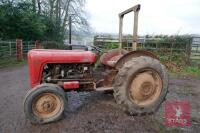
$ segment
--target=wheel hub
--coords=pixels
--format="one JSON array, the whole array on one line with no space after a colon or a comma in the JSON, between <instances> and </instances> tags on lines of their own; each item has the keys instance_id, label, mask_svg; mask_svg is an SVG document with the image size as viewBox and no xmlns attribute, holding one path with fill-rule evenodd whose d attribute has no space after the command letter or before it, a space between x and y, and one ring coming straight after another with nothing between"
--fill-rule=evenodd
<instances>
[{"instance_id":1,"label":"wheel hub","mask_svg":"<svg viewBox=\"0 0 200 133\"><path fill-rule=\"evenodd\" d=\"M141 92L140 90L141 94L141 95L146 96L150 95L154 89L152 84L148 82L144 83L141 85Z\"/></svg>"},{"instance_id":2,"label":"wheel hub","mask_svg":"<svg viewBox=\"0 0 200 133\"><path fill-rule=\"evenodd\" d=\"M46 112L50 112L54 110L56 106L57 105L53 105L55 104L50 101L44 101L44 103L42 105L43 110Z\"/></svg>"},{"instance_id":3,"label":"wheel hub","mask_svg":"<svg viewBox=\"0 0 200 133\"><path fill-rule=\"evenodd\" d=\"M55 94L49 93L46 93L42 94L36 98L36 99L33 103L32 109L33 107L33 113L37 116L41 118L48 118L53 116L57 114L61 107L63 103L61 101Z\"/></svg>"},{"instance_id":4,"label":"wheel hub","mask_svg":"<svg viewBox=\"0 0 200 133\"><path fill-rule=\"evenodd\" d=\"M162 86L162 81L158 73L150 70L146 71L137 75L136 76L133 80L131 84L130 91L130 96L133 102L138 105L141 106L147 106L151 104L156 101L159 97L161 92Z\"/></svg>"}]
</instances>

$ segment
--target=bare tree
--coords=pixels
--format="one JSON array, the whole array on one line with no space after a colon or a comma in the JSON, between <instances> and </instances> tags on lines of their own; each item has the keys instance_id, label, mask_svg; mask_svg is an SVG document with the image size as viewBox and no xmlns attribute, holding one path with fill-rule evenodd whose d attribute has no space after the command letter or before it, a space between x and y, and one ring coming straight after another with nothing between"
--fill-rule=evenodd
<instances>
[{"instance_id":1,"label":"bare tree","mask_svg":"<svg viewBox=\"0 0 200 133\"><path fill-rule=\"evenodd\" d=\"M89 25L88 24L85 13L83 9L85 2L85 0L47 0L49 1L43 0L32 0L34 6L35 4L36 6L35 1L37 1L37 9L39 14L43 12L43 13L47 13L42 15L48 15L50 19L54 22L55 22L55 25L57 32L63 35L66 33L68 24L68 19L71 14L73 24L77 31L78 29L82 30L86 30L87 31Z\"/></svg>"},{"instance_id":2,"label":"bare tree","mask_svg":"<svg viewBox=\"0 0 200 133\"><path fill-rule=\"evenodd\" d=\"M37 0L38 10L38 14L42 13L41 12L41 0Z\"/></svg>"},{"instance_id":3,"label":"bare tree","mask_svg":"<svg viewBox=\"0 0 200 133\"><path fill-rule=\"evenodd\" d=\"M35 13L36 11L36 0L32 0L33 10Z\"/></svg>"}]
</instances>

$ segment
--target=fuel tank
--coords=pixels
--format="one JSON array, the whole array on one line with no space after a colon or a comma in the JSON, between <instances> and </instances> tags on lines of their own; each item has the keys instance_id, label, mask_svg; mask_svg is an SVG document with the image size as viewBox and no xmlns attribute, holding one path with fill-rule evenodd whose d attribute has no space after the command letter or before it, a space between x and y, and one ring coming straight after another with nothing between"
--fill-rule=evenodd
<instances>
[{"instance_id":1,"label":"fuel tank","mask_svg":"<svg viewBox=\"0 0 200 133\"><path fill-rule=\"evenodd\" d=\"M85 63L92 64L96 62L96 56L93 52L89 51L73 50L59 50L41 49L37 49L33 50L30 50L28 53L28 60L30 79L31 87L33 87L39 84L40 84L41 80L42 72L44 65L50 63Z\"/></svg>"}]
</instances>

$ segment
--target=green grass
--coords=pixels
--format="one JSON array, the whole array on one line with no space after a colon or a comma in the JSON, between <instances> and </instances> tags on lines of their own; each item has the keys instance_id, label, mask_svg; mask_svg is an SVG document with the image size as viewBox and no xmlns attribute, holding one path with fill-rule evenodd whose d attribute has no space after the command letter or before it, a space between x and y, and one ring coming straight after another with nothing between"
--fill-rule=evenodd
<instances>
[{"instance_id":1,"label":"green grass","mask_svg":"<svg viewBox=\"0 0 200 133\"><path fill-rule=\"evenodd\" d=\"M200 78L200 68L196 67L195 67L188 66L184 68L183 73L183 74L188 75L194 76Z\"/></svg>"},{"instance_id":2,"label":"green grass","mask_svg":"<svg viewBox=\"0 0 200 133\"><path fill-rule=\"evenodd\" d=\"M4 59L0 59L0 69L3 68L12 67L19 66L25 64L26 64L27 61L26 60L18 61L14 58L8 58Z\"/></svg>"},{"instance_id":3,"label":"green grass","mask_svg":"<svg viewBox=\"0 0 200 133\"><path fill-rule=\"evenodd\" d=\"M200 68L197 67L187 66L186 67L185 66L181 72L179 72L169 71L170 76L173 77L178 77L187 76L191 77L200 78Z\"/></svg>"}]
</instances>

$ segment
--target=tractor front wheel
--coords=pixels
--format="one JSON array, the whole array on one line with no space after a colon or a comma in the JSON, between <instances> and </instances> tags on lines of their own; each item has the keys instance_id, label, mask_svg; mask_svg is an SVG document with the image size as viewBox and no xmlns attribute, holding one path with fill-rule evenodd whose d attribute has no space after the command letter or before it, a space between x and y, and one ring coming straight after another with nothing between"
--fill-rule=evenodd
<instances>
[{"instance_id":1,"label":"tractor front wheel","mask_svg":"<svg viewBox=\"0 0 200 133\"><path fill-rule=\"evenodd\" d=\"M38 86L37 86L28 92L24 100L24 111L27 118L29 118L32 123L38 124L42 124L46 123L53 122L60 119L62 117L65 107L67 103L65 96L65 91L64 93L63 89L56 85L52 84L42 84Z\"/></svg>"},{"instance_id":2,"label":"tractor front wheel","mask_svg":"<svg viewBox=\"0 0 200 133\"><path fill-rule=\"evenodd\" d=\"M119 71L115 79L114 84L114 96L117 102L125 107L126 110L132 115L137 115L153 113L155 112L164 100L166 96L168 89L168 77L167 72L164 66L156 59L150 57L142 56L141 57L137 57L125 63L124 65Z\"/></svg>"}]
</instances>

